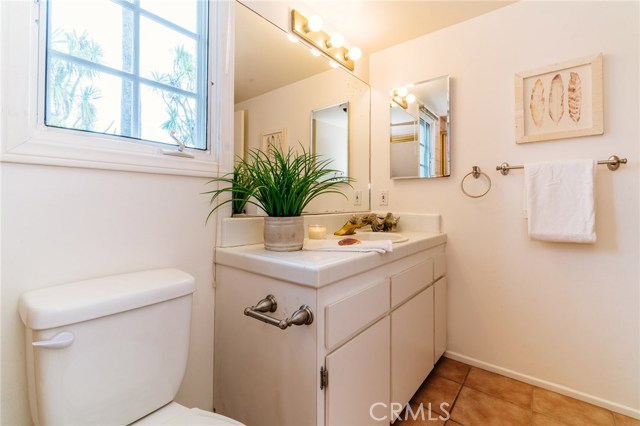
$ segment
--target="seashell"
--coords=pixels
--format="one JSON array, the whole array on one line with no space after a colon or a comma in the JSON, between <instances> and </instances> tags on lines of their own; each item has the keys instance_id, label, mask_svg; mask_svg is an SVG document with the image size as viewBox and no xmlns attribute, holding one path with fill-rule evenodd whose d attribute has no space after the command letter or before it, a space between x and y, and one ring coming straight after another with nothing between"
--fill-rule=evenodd
<instances>
[{"instance_id":1,"label":"seashell","mask_svg":"<svg viewBox=\"0 0 640 426\"><path fill-rule=\"evenodd\" d=\"M562 117L564 113L564 90L562 78L560 74L556 74L552 80L549 95L549 115L552 120L556 123L558 123Z\"/></svg>"},{"instance_id":2,"label":"seashell","mask_svg":"<svg viewBox=\"0 0 640 426\"><path fill-rule=\"evenodd\" d=\"M345 238L338 241L338 245L343 246L347 245L351 245L360 244L361 242L360 240L353 238Z\"/></svg>"},{"instance_id":3,"label":"seashell","mask_svg":"<svg viewBox=\"0 0 640 426\"><path fill-rule=\"evenodd\" d=\"M544 90L543 84L540 79L537 79L531 92L530 111L532 119L536 127L541 127L543 123L544 111L545 107Z\"/></svg>"},{"instance_id":4,"label":"seashell","mask_svg":"<svg viewBox=\"0 0 640 426\"><path fill-rule=\"evenodd\" d=\"M570 118L576 123L580 120L581 110L582 93L581 86L581 80L579 74L575 72L571 72L568 87L568 110Z\"/></svg>"}]
</instances>

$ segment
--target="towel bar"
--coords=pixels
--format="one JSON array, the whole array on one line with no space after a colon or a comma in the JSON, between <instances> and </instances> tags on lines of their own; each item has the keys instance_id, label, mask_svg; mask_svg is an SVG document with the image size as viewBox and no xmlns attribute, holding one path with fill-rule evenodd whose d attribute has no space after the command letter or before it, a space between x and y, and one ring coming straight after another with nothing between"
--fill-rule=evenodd
<instances>
[{"instance_id":1,"label":"towel bar","mask_svg":"<svg viewBox=\"0 0 640 426\"><path fill-rule=\"evenodd\" d=\"M622 158L622 159L615 155L611 155L607 160L602 160L597 162L597 164L602 165L607 165L608 169L614 171L618 169L621 164L627 164L627 158ZM503 175L507 175L511 169L523 169L525 165L520 165L512 166L505 162L498 166L496 166L496 170L499 171Z\"/></svg>"}]
</instances>

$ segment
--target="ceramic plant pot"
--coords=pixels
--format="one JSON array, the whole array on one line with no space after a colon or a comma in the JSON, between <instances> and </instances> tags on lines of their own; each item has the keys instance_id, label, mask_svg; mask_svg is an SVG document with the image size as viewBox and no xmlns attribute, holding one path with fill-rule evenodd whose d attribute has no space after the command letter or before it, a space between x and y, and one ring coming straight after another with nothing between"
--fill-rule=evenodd
<instances>
[{"instance_id":1,"label":"ceramic plant pot","mask_svg":"<svg viewBox=\"0 0 640 426\"><path fill-rule=\"evenodd\" d=\"M273 251L296 251L302 249L304 238L304 219L302 216L282 217L276 217L266 216L264 224L264 243L265 249Z\"/></svg>"}]
</instances>

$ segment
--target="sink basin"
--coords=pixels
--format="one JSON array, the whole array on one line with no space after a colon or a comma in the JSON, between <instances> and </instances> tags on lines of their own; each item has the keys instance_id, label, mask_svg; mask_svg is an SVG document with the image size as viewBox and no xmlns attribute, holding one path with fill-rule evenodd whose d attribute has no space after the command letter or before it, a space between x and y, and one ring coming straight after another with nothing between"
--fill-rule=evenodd
<instances>
[{"instance_id":1,"label":"sink basin","mask_svg":"<svg viewBox=\"0 0 640 426\"><path fill-rule=\"evenodd\" d=\"M389 232L377 232L366 231L362 232L357 232L353 235L339 236L331 235L330 237L334 239L351 238L355 238L364 241L390 240L394 243L406 242L408 239L407 237L399 233Z\"/></svg>"}]
</instances>

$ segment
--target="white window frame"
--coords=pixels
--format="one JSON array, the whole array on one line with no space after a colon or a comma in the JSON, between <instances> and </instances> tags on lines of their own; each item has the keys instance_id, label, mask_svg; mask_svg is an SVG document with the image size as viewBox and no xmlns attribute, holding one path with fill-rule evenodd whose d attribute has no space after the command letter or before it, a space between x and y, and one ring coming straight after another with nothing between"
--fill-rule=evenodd
<instances>
[{"instance_id":1,"label":"white window frame","mask_svg":"<svg viewBox=\"0 0 640 426\"><path fill-rule=\"evenodd\" d=\"M228 75L221 78L218 58L225 58L221 54L226 47L221 44L221 9L218 5L226 2L211 2L209 10L209 92L208 101L207 150L185 148L195 158L188 158L165 155L161 151L172 146L122 137L44 126L44 57L46 29L39 26L44 24L45 4L27 1L0 1L0 109L1 161L36 164L196 176L215 176L219 170L220 148L220 89Z\"/></svg>"}]
</instances>

